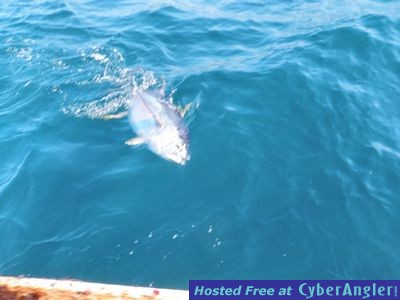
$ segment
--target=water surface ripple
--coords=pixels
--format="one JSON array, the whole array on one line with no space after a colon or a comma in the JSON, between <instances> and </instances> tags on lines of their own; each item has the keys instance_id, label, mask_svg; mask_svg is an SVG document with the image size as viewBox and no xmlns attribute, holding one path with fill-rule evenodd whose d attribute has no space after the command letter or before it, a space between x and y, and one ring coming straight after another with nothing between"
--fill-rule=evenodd
<instances>
[{"instance_id":1,"label":"water surface ripple","mask_svg":"<svg viewBox=\"0 0 400 300\"><path fill-rule=\"evenodd\" d=\"M187 289L187 279L241 278L246 279L391 279L400 277L400 220L400 6L397 0L322 1L318 0L266 1L135 1L55 0L18 1L4 0L0 4L0 274L76 278L94 281ZM135 88L161 88L179 106L195 100L199 107L186 119L191 135L191 161L184 168L163 160L144 148L131 149L123 143L133 135L127 120L101 121L98 116L126 109L128 94Z\"/></svg>"}]
</instances>

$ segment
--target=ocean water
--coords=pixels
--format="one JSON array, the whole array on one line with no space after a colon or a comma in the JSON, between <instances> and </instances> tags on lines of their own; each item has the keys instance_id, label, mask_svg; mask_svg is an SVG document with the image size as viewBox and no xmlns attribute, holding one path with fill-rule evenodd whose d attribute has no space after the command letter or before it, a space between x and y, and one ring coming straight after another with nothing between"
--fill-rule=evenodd
<instances>
[{"instance_id":1,"label":"ocean water","mask_svg":"<svg viewBox=\"0 0 400 300\"><path fill-rule=\"evenodd\" d=\"M2 0L0 7L0 273L4 275L22 275L177 288L187 288L190 279L400 279L400 5L398 1L370 0L344 1L301 0L283 1L264 0L186 1ZM127 120L104 121L99 116L125 109L131 90L136 88L161 90L177 105L197 103L185 120L190 132L191 161L184 167L161 159L145 147L131 148L123 143L134 135Z\"/></svg>"}]
</instances>

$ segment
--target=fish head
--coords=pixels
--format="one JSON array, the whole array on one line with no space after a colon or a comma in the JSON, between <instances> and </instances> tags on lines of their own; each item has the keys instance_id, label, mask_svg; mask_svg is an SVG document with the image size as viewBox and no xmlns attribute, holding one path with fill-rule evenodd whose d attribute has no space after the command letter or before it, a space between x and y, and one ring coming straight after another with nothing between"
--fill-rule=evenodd
<instances>
[{"instance_id":1,"label":"fish head","mask_svg":"<svg viewBox=\"0 0 400 300\"><path fill-rule=\"evenodd\" d=\"M185 165L190 158L189 152L188 149L188 145L182 141L181 142L175 143L170 145L170 147L167 152L166 150L164 153L165 158L181 165Z\"/></svg>"},{"instance_id":2,"label":"fish head","mask_svg":"<svg viewBox=\"0 0 400 300\"><path fill-rule=\"evenodd\" d=\"M153 141L149 144L153 151L160 156L168 160L172 161L181 165L185 165L190 158L189 150L189 146L186 134L180 134L179 130L164 130L163 132L153 139Z\"/></svg>"}]
</instances>

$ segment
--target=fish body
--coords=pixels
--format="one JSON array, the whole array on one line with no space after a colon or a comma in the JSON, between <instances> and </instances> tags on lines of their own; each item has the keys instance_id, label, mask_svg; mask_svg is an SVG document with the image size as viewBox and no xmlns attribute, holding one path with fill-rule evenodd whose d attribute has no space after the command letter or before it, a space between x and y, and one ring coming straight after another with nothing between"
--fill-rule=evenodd
<instances>
[{"instance_id":1,"label":"fish body","mask_svg":"<svg viewBox=\"0 0 400 300\"><path fill-rule=\"evenodd\" d=\"M166 159L177 163L183 165L190 159L189 150L188 131L179 112L179 108L175 106L170 102L165 101L157 95L150 92L145 91L133 93L129 108L129 122L140 140L148 145L149 149L158 155Z\"/></svg>"}]
</instances>

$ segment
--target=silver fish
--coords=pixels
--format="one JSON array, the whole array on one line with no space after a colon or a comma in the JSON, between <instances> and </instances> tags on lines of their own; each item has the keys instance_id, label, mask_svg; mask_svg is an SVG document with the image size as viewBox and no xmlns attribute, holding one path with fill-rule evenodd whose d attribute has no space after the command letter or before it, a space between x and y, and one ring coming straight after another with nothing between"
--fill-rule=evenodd
<instances>
[{"instance_id":1,"label":"silver fish","mask_svg":"<svg viewBox=\"0 0 400 300\"><path fill-rule=\"evenodd\" d=\"M128 115L130 123L137 136L125 142L128 145L136 145L147 144L150 150L163 158L177 163L184 166L190 158L189 147L188 130L183 121L183 116L190 106L188 105L182 109L175 106L170 102L165 101L159 96L150 92L145 91L143 92L137 92L133 93L129 105L129 111L127 112L114 115L107 115L105 119L113 119L122 117Z\"/></svg>"}]
</instances>

